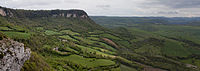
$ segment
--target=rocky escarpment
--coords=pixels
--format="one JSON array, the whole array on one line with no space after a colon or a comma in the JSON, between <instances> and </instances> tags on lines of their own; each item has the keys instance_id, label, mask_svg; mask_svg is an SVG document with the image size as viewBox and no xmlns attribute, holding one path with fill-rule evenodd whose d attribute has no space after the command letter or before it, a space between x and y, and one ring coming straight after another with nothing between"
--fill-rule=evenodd
<instances>
[{"instance_id":1,"label":"rocky escarpment","mask_svg":"<svg viewBox=\"0 0 200 71\"><path fill-rule=\"evenodd\" d=\"M26 18L30 18L45 17L59 17L74 18L84 18L84 19L89 17L85 11L81 10L74 10L76 9L68 10L27 10L15 9L5 8L0 6L0 15L3 16L13 17L24 18L24 17Z\"/></svg>"},{"instance_id":2,"label":"rocky escarpment","mask_svg":"<svg viewBox=\"0 0 200 71\"><path fill-rule=\"evenodd\" d=\"M3 16L14 17L14 14L12 12L13 10L12 9L4 8L0 6L0 15Z\"/></svg>"},{"instance_id":3,"label":"rocky escarpment","mask_svg":"<svg viewBox=\"0 0 200 71\"><path fill-rule=\"evenodd\" d=\"M0 15L5 16L6 16L6 14L4 10L2 9L0 9Z\"/></svg>"},{"instance_id":4,"label":"rocky escarpment","mask_svg":"<svg viewBox=\"0 0 200 71\"><path fill-rule=\"evenodd\" d=\"M31 52L29 48L24 48L24 44L14 41L10 39L2 39L4 40L0 40L0 71L20 71L20 70L22 67L25 61L29 59L30 57Z\"/></svg>"}]
</instances>

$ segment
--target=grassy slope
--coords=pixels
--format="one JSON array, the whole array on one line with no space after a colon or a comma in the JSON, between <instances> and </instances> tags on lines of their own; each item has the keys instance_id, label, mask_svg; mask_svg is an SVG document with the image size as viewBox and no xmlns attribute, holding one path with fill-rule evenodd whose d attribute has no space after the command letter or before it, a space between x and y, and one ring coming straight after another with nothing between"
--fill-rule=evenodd
<instances>
[{"instance_id":1,"label":"grassy slope","mask_svg":"<svg viewBox=\"0 0 200 71\"><path fill-rule=\"evenodd\" d=\"M120 19L118 18L108 18L111 20L109 21L106 18L102 17L101 18L97 17L98 18L94 18L97 22L99 24L105 27L108 27L115 31L120 35L121 39L126 39L126 38L121 36L125 36L130 39L127 39L128 42L122 41L114 41L121 45L129 49L130 50L122 50L122 56L130 60L137 61L144 64L150 65L154 67L162 68L172 70L183 70L187 71L187 68L183 65L186 64L192 64L198 66L199 55L200 51L199 41L199 33L200 27L198 26L179 25L161 24L155 24L151 22L151 23L136 24L133 20L131 24L131 19L125 18ZM117 21L122 20L124 21L118 22L114 21L113 19L117 19ZM190 63L192 57L194 63ZM176 65L176 68L172 67ZM181 65L180 63L185 63ZM143 58L144 59L146 60L144 62ZM109 22L105 22L105 21L107 21ZM122 27L120 28L117 27ZM122 44L119 43L124 43Z\"/></svg>"},{"instance_id":2,"label":"grassy slope","mask_svg":"<svg viewBox=\"0 0 200 71\"><path fill-rule=\"evenodd\" d=\"M57 70L65 71L76 70L113 70L115 71L120 69L119 65L118 61L117 63L118 58L115 58L117 53L117 50L102 40L100 39L104 37L106 38L106 36L101 36L98 34L104 32L105 29L102 29L102 27L98 27L98 25L91 23L90 20L77 19L55 18L47 18L37 19L39 18L27 19L9 18L9 22L5 19L7 18L0 17L1 27L1 32L5 33L8 36L20 42L26 43L25 44L25 46L30 47L32 51L37 53L33 53L31 59L25 63L24 67L22 70L26 71L27 70L36 70L34 71L42 70L46 71ZM113 35L108 33L107 34L111 40ZM139 67L139 65L135 64L136 67ZM45 66L41 68L37 67L40 66ZM22 27L26 27L27 28L22 28ZM127 60L128 61L123 61L125 62L129 61Z\"/></svg>"},{"instance_id":3,"label":"grassy slope","mask_svg":"<svg viewBox=\"0 0 200 71\"><path fill-rule=\"evenodd\" d=\"M6 33L8 32L20 33L20 37L17 38L19 35L15 35L11 33L12 37L11 38L15 39L21 42L25 43L26 46L31 47L32 51L36 52L36 56L42 57L44 59L36 59L34 62L34 58L26 63L25 67L27 70L32 69L36 69L38 66L46 64L50 67L54 70L66 71L77 70L82 70L80 71L89 70L119 70L120 67L118 63L121 63L127 66L122 66L122 68L126 68L130 70L136 70L134 69L140 70L147 65L156 68L171 70L178 70L183 71L192 70L184 65L188 63L191 64L198 66L198 56L194 57L189 57L195 54L200 54L198 45L194 45L193 43L198 43L199 40L194 38L198 38L198 27L194 28L192 26L188 27L180 26L176 30L175 27L166 25L153 25L155 24L135 25L136 24L122 25L127 28L116 28L111 31L101 27L95 24L90 20L76 19L70 18L72 19L61 18L63 17L57 18L43 18L21 19L15 18L9 19L9 23L5 18L0 17L0 22L3 28L2 28L1 32ZM120 48L120 50L114 48L104 41L100 39L107 38L115 42ZM183 39L184 38L189 37L185 40L191 39L192 42L179 40L181 35ZM167 31L173 31L177 32L177 33L163 34ZM190 34L186 36L182 36L185 32ZM103 62L102 67L98 62ZM192 40L190 36L195 35ZM180 34L179 31L186 31ZM47 70L45 67L40 70ZM93 64L92 61L96 62L98 63ZM193 30L195 32L188 33ZM172 38L173 35L177 37ZM115 24L111 25L115 27ZM119 23L117 26L121 26ZM179 35L175 35L178 33ZM191 59L193 59L191 63ZM20 28L25 27L27 28ZM29 36L26 35L29 34Z\"/></svg>"}]
</instances>

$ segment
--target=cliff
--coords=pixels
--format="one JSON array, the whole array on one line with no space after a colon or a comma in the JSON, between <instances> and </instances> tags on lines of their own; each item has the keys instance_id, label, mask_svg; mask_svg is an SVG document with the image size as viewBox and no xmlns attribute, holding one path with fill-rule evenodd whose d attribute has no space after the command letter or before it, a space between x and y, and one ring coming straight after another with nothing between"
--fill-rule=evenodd
<instances>
[{"instance_id":1,"label":"cliff","mask_svg":"<svg viewBox=\"0 0 200 71\"><path fill-rule=\"evenodd\" d=\"M4 40L0 40L0 71L20 71L20 70L27 59L28 60L30 58L31 50L29 48L25 48L24 45L24 44L14 41L10 39L2 39Z\"/></svg>"},{"instance_id":2,"label":"cliff","mask_svg":"<svg viewBox=\"0 0 200 71\"><path fill-rule=\"evenodd\" d=\"M44 17L59 17L74 18L87 18L89 17L85 11L81 10L71 9L73 10L27 10L17 9L13 9L2 7L0 5L0 15L3 16L12 17L25 18L23 17L27 18L31 18Z\"/></svg>"}]
</instances>

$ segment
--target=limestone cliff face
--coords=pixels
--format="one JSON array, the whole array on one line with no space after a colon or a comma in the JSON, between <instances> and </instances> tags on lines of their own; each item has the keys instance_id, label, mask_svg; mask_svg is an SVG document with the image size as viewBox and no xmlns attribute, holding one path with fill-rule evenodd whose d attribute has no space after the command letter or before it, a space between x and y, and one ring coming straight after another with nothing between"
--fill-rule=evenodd
<instances>
[{"instance_id":1,"label":"limestone cliff face","mask_svg":"<svg viewBox=\"0 0 200 71\"><path fill-rule=\"evenodd\" d=\"M8 39L2 39L4 40L0 40L0 71L20 71L20 70L22 67L25 61L29 59L30 58L31 50L27 48L24 48L24 44Z\"/></svg>"},{"instance_id":2,"label":"limestone cliff face","mask_svg":"<svg viewBox=\"0 0 200 71\"><path fill-rule=\"evenodd\" d=\"M83 18L85 19L89 17L85 11L81 10L71 9L73 10L25 10L13 9L5 8L0 6L0 15L3 16L13 17L24 18L24 17L26 18L30 18L45 17L58 17L73 18Z\"/></svg>"},{"instance_id":3,"label":"limestone cliff face","mask_svg":"<svg viewBox=\"0 0 200 71\"><path fill-rule=\"evenodd\" d=\"M2 9L0 9L0 15L5 16L6 16L6 14L4 10Z\"/></svg>"},{"instance_id":4,"label":"limestone cliff face","mask_svg":"<svg viewBox=\"0 0 200 71\"><path fill-rule=\"evenodd\" d=\"M6 8L0 6L0 16L3 16L14 17L14 15L12 11L14 10Z\"/></svg>"}]
</instances>

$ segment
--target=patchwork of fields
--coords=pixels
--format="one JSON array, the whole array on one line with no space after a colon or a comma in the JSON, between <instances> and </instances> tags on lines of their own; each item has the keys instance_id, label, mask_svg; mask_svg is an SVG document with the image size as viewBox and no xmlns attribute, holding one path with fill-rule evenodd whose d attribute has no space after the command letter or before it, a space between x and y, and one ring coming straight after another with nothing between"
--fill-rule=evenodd
<instances>
[{"instance_id":1,"label":"patchwork of fields","mask_svg":"<svg viewBox=\"0 0 200 71\"><path fill-rule=\"evenodd\" d=\"M175 21L170 18L165 18L143 17L113 17L92 17L93 20L98 24L103 26L109 28L120 35L120 39L124 39L121 41L114 41L121 45L121 47L125 47L129 49L127 50L122 50L121 56L128 59L129 60L152 66L157 68L171 70L190 71L194 71L186 68L193 68L197 70L198 71L200 67L198 63L200 59L199 60L200 52L200 37L199 39L200 33L200 27L196 25L191 25L194 24L200 24L198 23L193 23L193 21L190 21L190 23L186 22L185 21L178 18L175 19L179 19L179 21ZM181 22L186 24L170 24L166 22L174 23L178 22L181 23ZM191 19L193 18L189 18L187 19ZM108 39L109 35L107 35Z\"/></svg>"},{"instance_id":2,"label":"patchwork of fields","mask_svg":"<svg viewBox=\"0 0 200 71\"><path fill-rule=\"evenodd\" d=\"M31 41L29 40L35 41L39 41L36 43L30 45L34 45L39 46L37 45L42 45L42 47L40 47L32 48L40 52L40 54L35 54L35 57L40 56L44 57L44 61L48 63L51 68L54 69L61 71L76 70L107 70L120 71L120 65L117 60L121 60L123 62L130 62L130 61L119 57L117 54L118 53L116 48L105 41L104 42L103 38L111 39L109 40L123 40L118 37L114 35L107 33L103 31L96 30L89 32L84 33L80 33L73 31L69 29L60 30L52 29L50 30L43 27L35 27L30 30L33 30L37 32L28 31L27 29L19 28L21 27L16 28L9 24L0 27L0 31L2 32L9 37L13 39L17 40L21 42L25 42L30 43ZM135 64L132 65L136 66L135 68L139 67L139 65ZM26 67L30 67L28 66L23 66Z\"/></svg>"},{"instance_id":3,"label":"patchwork of fields","mask_svg":"<svg viewBox=\"0 0 200 71\"><path fill-rule=\"evenodd\" d=\"M33 52L31 58L27 61L21 71L32 71L30 70L38 71L42 70L47 71L106 71L140 71L148 69L163 71L167 70L172 71L196 71L200 70L200 42L199 26L178 25L160 24L147 24L149 23L141 24L125 24L121 23L116 25L113 21L111 25L105 27L113 27L108 29L95 24L92 20L88 19L84 19L64 18L60 17L54 18L51 17L47 18L37 18L19 19L13 18L8 21L7 18L0 17L0 32L4 34L8 37L20 42L24 43L26 47L31 48L32 52ZM104 24L104 26L108 24Z\"/></svg>"}]
</instances>

